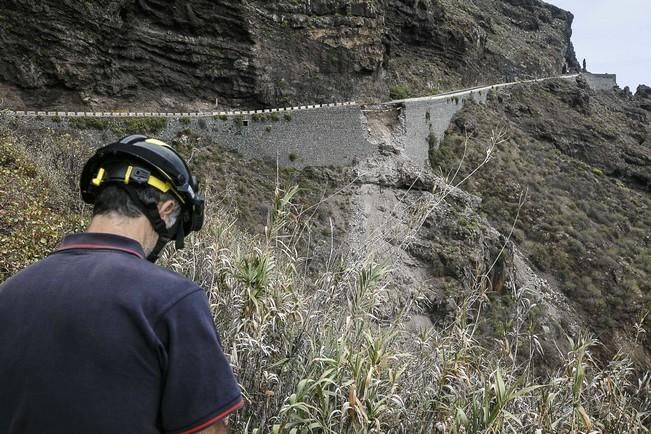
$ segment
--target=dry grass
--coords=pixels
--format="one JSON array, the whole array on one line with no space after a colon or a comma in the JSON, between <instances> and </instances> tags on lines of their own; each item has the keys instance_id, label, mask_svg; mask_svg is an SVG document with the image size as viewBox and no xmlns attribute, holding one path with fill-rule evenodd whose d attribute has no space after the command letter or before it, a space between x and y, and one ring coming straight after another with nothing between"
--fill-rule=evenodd
<instances>
[{"instance_id":1,"label":"dry grass","mask_svg":"<svg viewBox=\"0 0 651 434\"><path fill-rule=\"evenodd\" d=\"M525 291L513 288L512 298L523 308L515 311L513 324L521 324L491 348L482 347L475 335L487 294L481 277L458 308L454 320L441 329L414 332L403 329L406 312L391 320L381 319L375 314L384 300L386 268L362 258L347 261L336 255L318 275L302 272L305 259L297 255L296 236L302 225L290 200L294 190L276 192L266 233L257 238L241 233L226 212L212 208L206 230L192 237L187 250L164 257L165 265L192 278L208 290L216 321L248 405L235 416L235 432L258 433L490 433L513 432L562 433L648 433L651 387L649 374L636 378L630 362L622 353L605 365L596 364L591 355L598 343L585 336L569 338L571 351L562 355L563 368L543 378L534 374L534 358L542 356L537 340L516 317L527 318L531 304ZM524 363L518 352L529 354Z\"/></svg>"},{"instance_id":2,"label":"dry grass","mask_svg":"<svg viewBox=\"0 0 651 434\"><path fill-rule=\"evenodd\" d=\"M233 417L233 432L254 433L585 433L648 433L651 407L651 375L633 373L631 362L621 353L604 365L591 357L598 343L587 336L569 337L571 350L562 355L563 367L544 376L536 375L534 360L543 356L535 334L526 327L526 318L533 306L525 289L511 286L511 296L517 308L512 311L511 328L490 346L482 345L476 335L487 301L487 278L479 275L458 304L452 319L439 327L415 332L403 328L411 306L391 318L379 315L388 295L386 266L367 258L342 257L334 250L319 273L309 273L300 235L311 222L302 220L303 211L292 204L296 189L275 189L265 230L255 237L240 231L228 210L217 206L218 197L210 197L205 229L189 237L185 251L166 251L161 264L190 277L206 289L223 342L248 404ZM14 136L3 135L0 168L26 184L16 189L5 183L2 188L3 217L6 213L8 200L21 201L20 190L36 192L49 181L48 195L38 199L42 210L59 220L58 236L81 210L68 207L75 195L70 175L83 160L76 142L63 147L60 137L19 144ZM4 244L3 261L11 261L13 272L25 263L11 257L26 246L38 247L34 257L45 255L50 245L38 246L32 238L21 239L12 234L23 231L2 220L2 231L11 231L8 241L23 239L22 244ZM32 227L47 227L48 218L35 214ZM54 196L61 205L61 213L48 205ZM634 332L643 336L643 327Z\"/></svg>"}]
</instances>

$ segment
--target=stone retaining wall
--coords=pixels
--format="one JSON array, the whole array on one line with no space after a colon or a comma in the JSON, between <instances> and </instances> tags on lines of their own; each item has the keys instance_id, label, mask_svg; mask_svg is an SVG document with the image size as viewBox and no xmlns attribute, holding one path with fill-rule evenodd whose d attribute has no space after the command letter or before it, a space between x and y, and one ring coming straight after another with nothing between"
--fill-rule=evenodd
<instances>
[{"instance_id":1,"label":"stone retaining wall","mask_svg":"<svg viewBox=\"0 0 651 434\"><path fill-rule=\"evenodd\" d=\"M31 111L0 111L0 125L30 129L46 128L70 130L70 122L76 118L109 118L113 119L163 117L167 119L167 126L155 135L168 142L185 130L239 153L246 158L278 161L279 165L300 168L308 166L350 166L376 152L378 146L370 144L365 108L353 102L316 105L249 111L222 111L191 113L110 113ZM471 98L478 102L485 102L489 90L525 83L537 82L552 79L574 79L576 75L512 82L452 92L446 94L390 102L385 105L400 109L400 117L402 136L397 138L403 148L403 152L419 164L428 163L429 139L431 134L441 141L454 115L463 108L464 101ZM90 129L80 130L79 135L93 144L107 143L118 138L114 130L109 127L96 130Z\"/></svg>"},{"instance_id":2,"label":"stone retaining wall","mask_svg":"<svg viewBox=\"0 0 651 434\"><path fill-rule=\"evenodd\" d=\"M406 102L404 109L405 135L403 139L405 152L413 161L428 163L429 157L429 147L430 135L434 136L439 143L443 139L452 119L463 107L465 100L470 99L480 102L486 101L489 90L472 91L464 95L435 100L423 100Z\"/></svg>"},{"instance_id":3,"label":"stone retaining wall","mask_svg":"<svg viewBox=\"0 0 651 434\"><path fill-rule=\"evenodd\" d=\"M54 112L36 112L25 114L6 112L0 114L0 125L26 130L48 129L66 131L74 130L82 139L94 144L108 143L118 139L121 134L139 133L141 131L126 131L117 135L112 127L79 129L71 123L76 119L103 117L117 120L138 117L166 117L166 126L154 135L165 141L172 141L179 133L186 131L237 152L246 158L277 161L282 167L329 166L348 166L372 154L378 148L368 143L365 120L359 105L343 104L336 106L313 107L295 110L280 111L234 112L214 116L186 114L167 116L161 114L135 113L126 116L87 114L64 115Z\"/></svg>"},{"instance_id":4,"label":"stone retaining wall","mask_svg":"<svg viewBox=\"0 0 651 434\"><path fill-rule=\"evenodd\" d=\"M594 74L585 72L581 74L585 79L588 84L593 90L602 91L609 91L618 86L616 78L616 74Z\"/></svg>"}]
</instances>

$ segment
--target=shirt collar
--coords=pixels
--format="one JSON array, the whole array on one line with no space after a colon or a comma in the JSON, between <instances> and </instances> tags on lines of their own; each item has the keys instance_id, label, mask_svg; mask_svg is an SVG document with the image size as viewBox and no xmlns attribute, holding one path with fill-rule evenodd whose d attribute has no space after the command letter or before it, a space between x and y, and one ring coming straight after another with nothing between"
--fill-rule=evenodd
<instances>
[{"instance_id":1,"label":"shirt collar","mask_svg":"<svg viewBox=\"0 0 651 434\"><path fill-rule=\"evenodd\" d=\"M140 243L133 239L118 235L105 233L85 233L74 234L65 236L55 252L57 252L74 249L90 249L113 250L119 251L136 256L142 259L146 258L145 257L144 251Z\"/></svg>"}]
</instances>

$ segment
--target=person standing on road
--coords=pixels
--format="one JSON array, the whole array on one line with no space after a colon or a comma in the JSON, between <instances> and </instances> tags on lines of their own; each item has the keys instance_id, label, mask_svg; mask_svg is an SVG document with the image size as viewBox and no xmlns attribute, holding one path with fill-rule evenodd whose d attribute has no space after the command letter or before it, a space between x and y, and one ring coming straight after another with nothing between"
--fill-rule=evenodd
<instances>
[{"instance_id":1,"label":"person standing on road","mask_svg":"<svg viewBox=\"0 0 651 434\"><path fill-rule=\"evenodd\" d=\"M226 433L226 417L242 405L240 390L222 350L205 293L196 283L153 263L166 243L173 239L180 249L187 234L202 229L204 201L185 161L168 144L139 135L132 135L99 149L84 167L80 183L83 201L94 205L92 221L85 233L66 236L53 254L13 276L0 286L0 432L4 434L57 433L65 434Z\"/></svg>"}]
</instances>

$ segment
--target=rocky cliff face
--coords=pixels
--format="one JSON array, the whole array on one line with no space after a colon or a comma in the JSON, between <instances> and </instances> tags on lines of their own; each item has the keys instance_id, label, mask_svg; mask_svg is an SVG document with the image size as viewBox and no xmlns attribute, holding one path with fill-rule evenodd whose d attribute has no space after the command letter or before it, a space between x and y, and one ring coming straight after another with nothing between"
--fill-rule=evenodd
<instances>
[{"instance_id":1,"label":"rocky cliff face","mask_svg":"<svg viewBox=\"0 0 651 434\"><path fill-rule=\"evenodd\" d=\"M351 99L364 95L379 97L388 93L384 66L385 49L382 43L382 36L385 30L384 11L381 1L332 1L292 2L276 1L255 1L251 11L252 24L251 29L258 47L258 60L261 72L259 86L261 100L264 104L275 106L311 101L330 102Z\"/></svg>"},{"instance_id":2,"label":"rocky cliff face","mask_svg":"<svg viewBox=\"0 0 651 434\"><path fill-rule=\"evenodd\" d=\"M126 101L137 97L143 107L174 105L171 101L178 99L188 101L198 98L213 98L218 95L233 102L252 103L255 99L257 81L253 47L254 43L247 27L245 9L240 2L210 1L174 2L155 0L93 2L72 0L45 2L10 0L0 5L0 38L3 54L0 64L0 75L6 84L15 86L27 107L65 107L75 103L94 102L101 106L102 96Z\"/></svg>"},{"instance_id":3,"label":"rocky cliff face","mask_svg":"<svg viewBox=\"0 0 651 434\"><path fill-rule=\"evenodd\" d=\"M5 104L13 108L178 109L184 108L209 109L218 97L222 105L253 107L353 99L387 99L390 88L397 86L411 95L464 85L501 81L521 77L559 74L565 65L577 66L570 40L572 15L538 0L481 1L441 0L321 0L303 1L111 0L100 4L80 0L47 1L8 0L0 4L0 44L3 54L0 64L0 92Z\"/></svg>"},{"instance_id":4,"label":"rocky cliff face","mask_svg":"<svg viewBox=\"0 0 651 434\"><path fill-rule=\"evenodd\" d=\"M387 19L391 28L385 34L385 42L389 54L388 59L391 81L397 83L405 81L411 83L411 87L425 93L428 89L423 87L448 89L462 84L467 85L535 76L550 76L560 73L565 65L569 69L579 67L570 41L572 17L570 13L536 0L510 0L506 1L480 0L437 0L429 2L390 1L387 10Z\"/></svg>"}]
</instances>

